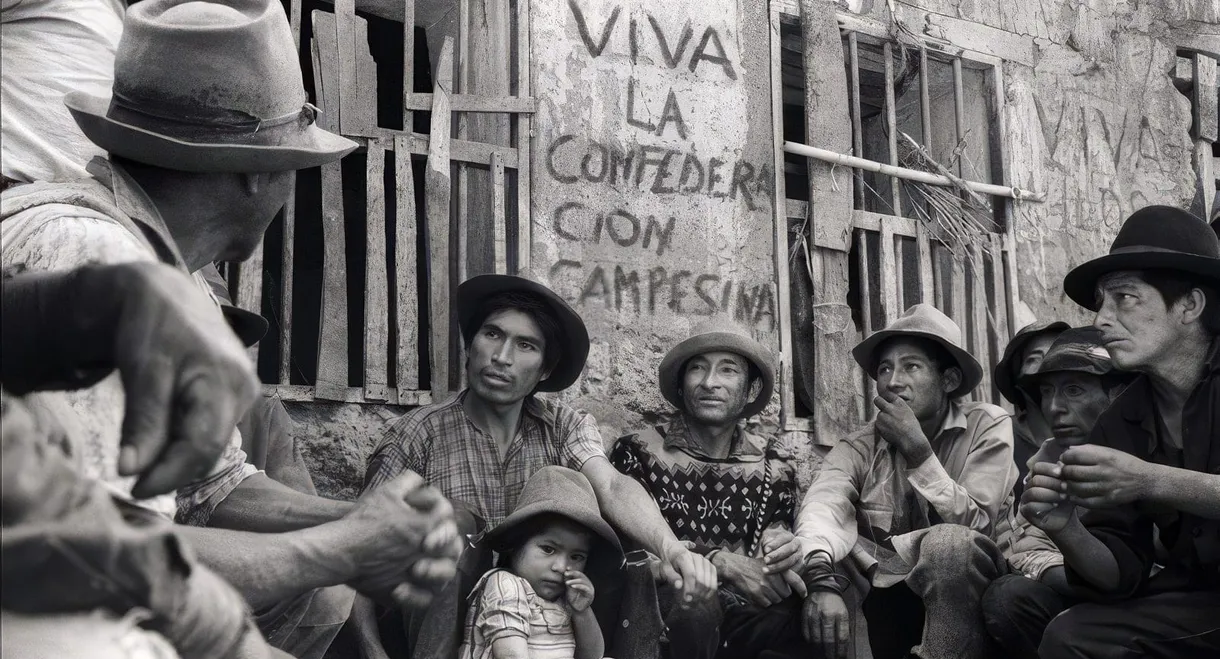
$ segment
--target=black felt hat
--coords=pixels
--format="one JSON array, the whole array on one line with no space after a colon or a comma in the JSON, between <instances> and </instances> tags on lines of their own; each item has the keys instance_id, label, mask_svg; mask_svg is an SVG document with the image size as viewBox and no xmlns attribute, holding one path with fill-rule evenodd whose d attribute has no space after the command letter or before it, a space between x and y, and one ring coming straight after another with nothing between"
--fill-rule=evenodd
<instances>
[{"instance_id":1,"label":"black felt hat","mask_svg":"<svg viewBox=\"0 0 1220 659\"><path fill-rule=\"evenodd\" d=\"M1167 206L1149 206L1136 211L1126 219L1112 245L1108 255L1086 262L1070 271L1064 279L1064 289L1068 297L1083 307L1097 311L1095 292L1098 280L1106 274L1117 271L1158 269L1174 271L1194 276L1212 285L1220 285L1220 240L1205 221L1183 210Z\"/></svg>"},{"instance_id":2,"label":"black felt hat","mask_svg":"<svg viewBox=\"0 0 1220 659\"><path fill-rule=\"evenodd\" d=\"M1040 334L1047 333L1059 334L1070 327L1067 322L1059 321L1040 323L1032 323L1020 329L1012 338L1007 345L1000 361L996 364L993 374L993 379L1001 394L1010 402L1014 404L1022 403L1019 397L1012 367L1013 360L1019 357L1027 344Z\"/></svg>"},{"instance_id":3,"label":"black felt hat","mask_svg":"<svg viewBox=\"0 0 1220 659\"><path fill-rule=\"evenodd\" d=\"M468 341L479 328L473 325L480 315L478 311L486 299L497 294L510 292L530 294L537 297L550 309L560 328L561 353L558 361L549 376L537 385L537 391L552 392L562 391L574 383L582 372L588 355L590 343L587 330L580 315L552 290L540 283L524 277L509 275L487 274L473 277L459 285L457 292L457 305L459 328Z\"/></svg>"}]
</instances>

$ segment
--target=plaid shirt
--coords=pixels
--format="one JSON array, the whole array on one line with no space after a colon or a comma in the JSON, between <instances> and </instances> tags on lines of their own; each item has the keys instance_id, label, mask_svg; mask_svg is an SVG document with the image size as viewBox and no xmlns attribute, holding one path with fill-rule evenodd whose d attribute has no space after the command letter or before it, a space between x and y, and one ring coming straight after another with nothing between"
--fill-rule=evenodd
<instances>
[{"instance_id":1,"label":"plaid shirt","mask_svg":"<svg viewBox=\"0 0 1220 659\"><path fill-rule=\"evenodd\" d=\"M532 474L543 466L560 465L579 471L590 458L606 455L596 421L591 415L552 401L529 397L525 401L519 429L502 460L493 437L476 426L466 415L462 403L469 390L463 390L448 401L415 409L394 421L371 456L365 478L365 490L378 486L408 470L418 473L448 499L469 504L493 527L515 508L521 489Z\"/></svg>"}]
</instances>

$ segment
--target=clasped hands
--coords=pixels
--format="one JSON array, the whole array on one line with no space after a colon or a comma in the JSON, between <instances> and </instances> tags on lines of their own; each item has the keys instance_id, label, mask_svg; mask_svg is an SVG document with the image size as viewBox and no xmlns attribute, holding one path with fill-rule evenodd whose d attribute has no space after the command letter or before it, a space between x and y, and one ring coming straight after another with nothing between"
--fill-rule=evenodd
<instances>
[{"instance_id":1,"label":"clasped hands","mask_svg":"<svg viewBox=\"0 0 1220 659\"><path fill-rule=\"evenodd\" d=\"M1020 510L1023 516L1040 529L1049 532L1059 531L1066 527L1075 514L1076 505L1088 508L1106 508L1127 504L1147 496L1150 485L1149 464L1123 451L1096 445L1083 445L1067 448L1058 459L1053 459L1058 447L1052 444L1056 440L1049 440L1035 457L1021 501Z\"/></svg>"}]
</instances>

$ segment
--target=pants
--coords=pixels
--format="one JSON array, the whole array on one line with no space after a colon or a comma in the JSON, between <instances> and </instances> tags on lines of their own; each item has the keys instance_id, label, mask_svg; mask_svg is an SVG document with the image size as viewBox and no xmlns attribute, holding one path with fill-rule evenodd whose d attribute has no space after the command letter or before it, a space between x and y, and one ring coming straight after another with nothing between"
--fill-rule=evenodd
<instances>
[{"instance_id":1,"label":"pants","mask_svg":"<svg viewBox=\"0 0 1220 659\"><path fill-rule=\"evenodd\" d=\"M722 589L720 596L707 602L696 603L685 609L678 606L671 586L661 586L658 593L668 637L668 656L672 659L803 659L816 656L817 651L805 641L801 628L801 601L795 596L766 608L740 603L737 596Z\"/></svg>"},{"instance_id":2,"label":"pants","mask_svg":"<svg viewBox=\"0 0 1220 659\"><path fill-rule=\"evenodd\" d=\"M1073 606L1054 618L1046 628L1039 649L1041 659L1133 659L1137 656L1155 659L1210 659L1220 656L1220 591L1168 592L1109 603L1086 603Z\"/></svg>"},{"instance_id":3,"label":"pants","mask_svg":"<svg viewBox=\"0 0 1220 659\"><path fill-rule=\"evenodd\" d=\"M286 601L256 615L256 622L270 645L298 659L322 659L350 615L355 597L355 591L345 586L336 586L311 591L291 600Z\"/></svg>"},{"instance_id":4,"label":"pants","mask_svg":"<svg viewBox=\"0 0 1220 659\"><path fill-rule=\"evenodd\" d=\"M858 594L844 594L850 608L857 601L858 612L867 622L870 647L876 641L880 647L873 647L874 659L904 656L909 653L925 659L960 659L989 658L995 655L993 644L984 629L981 605L982 596L988 585L1007 570L1002 554L990 539L966 527L950 524L937 524L926 531L917 542L915 563L903 582L889 588L873 588L860 600Z\"/></svg>"},{"instance_id":5,"label":"pants","mask_svg":"<svg viewBox=\"0 0 1220 659\"><path fill-rule=\"evenodd\" d=\"M1047 626L1053 618L1075 603L1046 584L1018 574L1010 574L999 578L989 586L984 594L982 605L984 620L988 633L1010 659L1039 659L1038 649Z\"/></svg>"}]
</instances>

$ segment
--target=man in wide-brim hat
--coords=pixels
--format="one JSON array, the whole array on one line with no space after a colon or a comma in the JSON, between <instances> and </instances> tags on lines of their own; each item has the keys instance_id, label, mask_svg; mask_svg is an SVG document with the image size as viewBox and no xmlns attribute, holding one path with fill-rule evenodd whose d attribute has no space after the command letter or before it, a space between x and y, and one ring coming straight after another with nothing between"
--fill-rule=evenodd
<instances>
[{"instance_id":1,"label":"man in wide-brim hat","mask_svg":"<svg viewBox=\"0 0 1220 659\"><path fill-rule=\"evenodd\" d=\"M656 504L634 480L616 471L607 458L595 417L570 406L535 394L565 390L576 382L583 370L591 342L581 316L549 287L526 277L490 274L473 277L457 287L456 312L465 348L465 387L451 398L412 410L391 423L370 458L365 478L366 490L408 471L418 473L443 495L490 526L500 523L514 508L524 486L535 472L548 465L564 466L583 474L593 486L606 521L660 558L668 582L681 582L681 594L693 601L712 597L716 586L715 570L705 558L692 552L672 534ZM450 625L453 612L429 612L424 620L410 620L408 634L436 625ZM358 607L363 624L369 623L368 607Z\"/></svg>"},{"instance_id":2,"label":"man in wide-brim hat","mask_svg":"<svg viewBox=\"0 0 1220 659\"><path fill-rule=\"evenodd\" d=\"M0 260L6 271L66 270L91 263L160 261L192 274L201 290L210 291L199 270L217 260L244 260L252 254L273 217L288 199L294 170L336 161L357 144L319 128L304 90L296 47L279 0L145 0L128 9L115 59L113 85L110 96L74 91L63 100L85 136L110 155L88 165L93 178L15 186L0 196ZM183 530L200 559L234 584L247 599L270 643L298 657L321 657L348 615L354 594L343 584L356 583L370 594L387 595L401 583L429 589L453 570L456 542L421 553L420 527L453 530L449 505L408 477L354 505L300 493L273 481L246 462L235 418L196 418L188 422L219 428L212 443L175 447L194 480L167 480L154 472L135 478L156 457L142 441L148 427L162 427L167 418L154 415L124 418L125 396L168 401L170 392L208 388L217 397L233 394L203 377L187 377L152 388L129 389L116 374L80 392L37 394L72 417L71 425L87 430L73 439L85 474L99 480L153 515L198 527ZM137 332L120 340L143 344L151 361L173 359ZM406 570L419 557L435 558L438 572ZM402 561L391 574L385 570L396 556ZM199 312L221 315L217 305ZM170 430L173 441L188 436Z\"/></svg>"},{"instance_id":3,"label":"man in wide-brim hat","mask_svg":"<svg viewBox=\"0 0 1220 659\"><path fill-rule=\"evenodd\" d=\"M868 336L851 351L860 367L877 382L875 420L837 444L829 453L819 475L806 492L796 520L809 592L804 607L805 635L823 647L826 656L841 656L850 643L867 641L876 657L903 657L916 646L920 657L992 657L979 603L986 584L1004 571L1003 558L991 538L995 522L1016 481L1011 420L1004 410L990 403L961 401L981 382L982 365L962 347L961 331L951 319L931 305L917 303L887 327ZM870 633L857 633L866 621Z\"/></svg>"},{"instance_id":4,"label":"man in wide-brim hat","mask_svg":"<svg viewBox=\"0 0 1220 659\"><path fill-rule=\"evenodd\" d=\"M1076 605L1054 619L1046 629L1039 651L1041 657L1109 657L1126 652L1181 657L1220 656L1220 487L1220 243L1206 221L1169 206L1151 206L1135 211L1123 224L1108 254L1075 267L1065 278L1064 290L1071 299L1096 313L1094 324L1116 368L1140 374L1100 417L1086 445L1068 448L1058 460L1034 463L1021 509L1050 509L1070 503L1089 509L1083 519L1073 512L1047 531L1064 555L1068 583L1084 597L1106 603ZM1164 557L1153 549L1157 538L1168 553ZM1153 575L1153 560L1163 567Z\"/></svg>"},{"instance_id":5,"label":"man in wide-brim hat","mask_svg":"<svg viewBox=\"0 0 1220 659\"><path fill-rule=\"evenodd\" d=\"M794 568L799 561L799 548L792 534L795 513L796 483L792 454L777 443L774 437L747 428L744 421L762 411L771 400L775 381L774 355L740 327L720 318L704 323L667 352L658 369L660 392L679 412L673 420L618 439L610 458L617 468L640 483L661 506L665 519L678 538L691 544L716 566L722 584L720 597L688 612L672 605L674 598L662 588L660 600L668 631L669 657L692 657L805 657L814 652L800 634L798 621L804 586Z\"/></svg>"}]
</instances>

